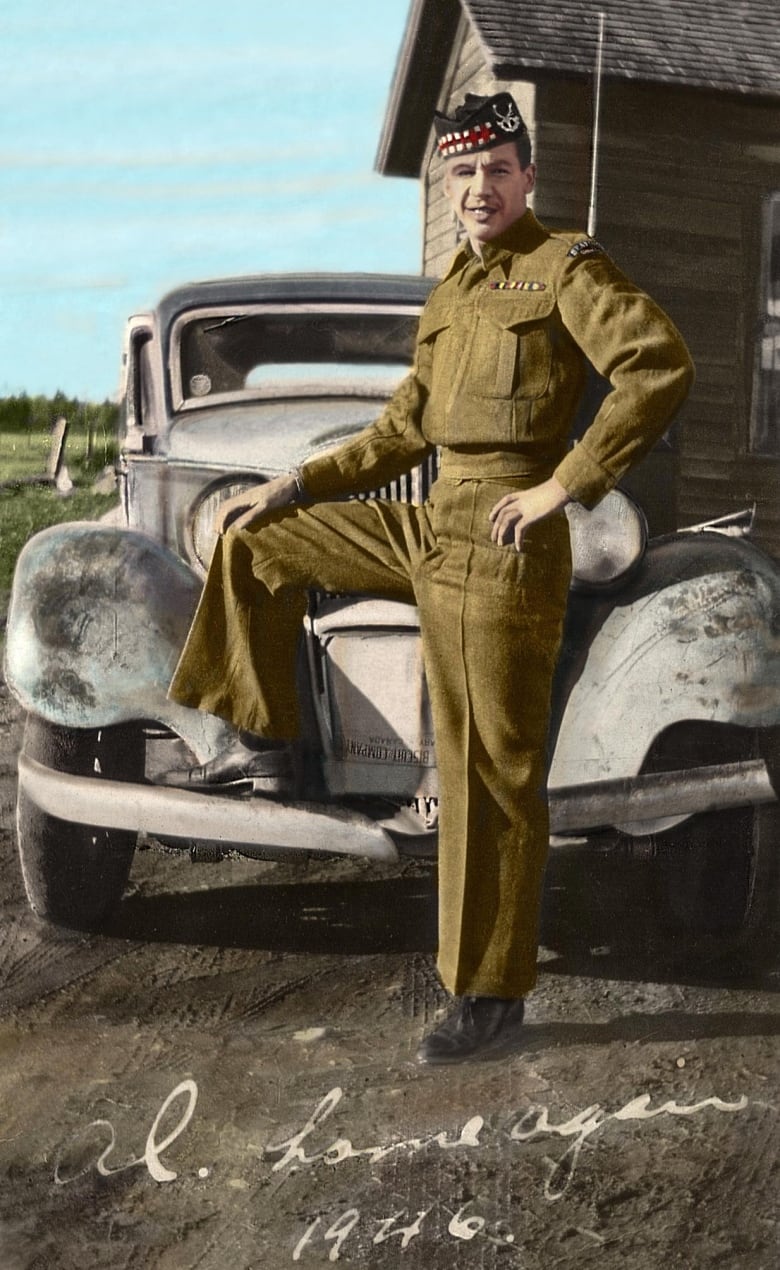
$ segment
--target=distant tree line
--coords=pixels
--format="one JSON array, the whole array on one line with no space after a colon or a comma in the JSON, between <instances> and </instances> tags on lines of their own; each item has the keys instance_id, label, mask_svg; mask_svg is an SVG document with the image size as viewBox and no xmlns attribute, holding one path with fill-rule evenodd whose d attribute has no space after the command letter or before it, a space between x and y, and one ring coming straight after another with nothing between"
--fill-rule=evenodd
<instances>
[{"instance_id":1,"label":"distant tree line","mask_svg":"<svg viewBox=\"0 0 780 1270\"><path fill-rule=\"evenodd\" d=\"M119 406L107 399L100 403L79 401L59 391L52 396L22 394L0 398L0 430L10 432L38 432L50 429L58 417L63 416L67 418L71 430L105 437L114 435L117 426Z\"/></svg>"}]
</instances>

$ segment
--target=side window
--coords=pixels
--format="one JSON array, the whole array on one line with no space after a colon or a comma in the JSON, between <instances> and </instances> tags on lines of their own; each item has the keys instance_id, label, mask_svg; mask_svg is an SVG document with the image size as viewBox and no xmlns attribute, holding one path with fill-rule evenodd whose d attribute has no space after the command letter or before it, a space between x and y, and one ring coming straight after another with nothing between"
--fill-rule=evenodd
<instances>
[{"instance_id":1,"label":"side window","mask_svg":"<svg viewBox=\"0 0 780 1270\"><path fill-rule=\"evenodd\" d=\"M762 245L761 305L758 324L750 438L751 453L780 457L780 192L774 192L767 201L764 222Z\"/></svg>"},{"instance_id":2,"label":"side window","mask_svg":"<svg viewBox=\"0 0 780 1270\"><path fill-rule=\"evenodd\" d=\"M154 346L153 333L149 326L132 319L126 336L125 363L122 390L123 404L121 424L126 430L126 443L130 449L145 448L144 438L155 434L159 430L156 418L152 356Z\"/></svg>"},{"instance_id":3,"label":"side window","mask_svg":"<svg viewBox=\"0 0 780 1270\"><path fill-rule=\"evenodd\" d=\"M138 350L137 364L139 381L136 392L136 405L140 415L139 422L147 434L156 433L158 429L158 424L155 417L153 384L152 353L153 343L150 336L143 339Z\"/></svg>"}]
</instances>

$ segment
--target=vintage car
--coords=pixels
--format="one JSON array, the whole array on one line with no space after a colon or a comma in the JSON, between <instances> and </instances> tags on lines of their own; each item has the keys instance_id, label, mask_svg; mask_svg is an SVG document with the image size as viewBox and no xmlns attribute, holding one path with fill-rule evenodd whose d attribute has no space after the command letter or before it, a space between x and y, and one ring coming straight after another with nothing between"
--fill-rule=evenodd
<instances>
[{"instance_id":1,"label":"vintage car","mask_svg":"<svg viewBox=\"0 0 780 1270\"><path fill-rule=\"evenodd\" d=\"M6 679L27 713L18 784L18 842L25 885L33 910L54 922L82 927L98 926L123 893L139 833L213 857L230 852L270 859L320 853L356 855L383 862L435 850L438 797L436 762L416 608L371 596L312 594L301 638L300 689L306 723L300 749L306 799L293 802L245 794L195 793L154 785L155 771L206 760L221 750L231 734L226 722L168 701L166 690L197 602L215 539L214 517L224 499L337 443L376 417L411 360L418 314L432 283L424 278L357 275L263 275L182 287L128 324L124 356L119 473L122 513L117 521L63 524L31 538L18 561L7 628ZM748 929L776 884L777 808L773 783L780 711L779 569L776 563L748 541L751 513L649 538L640 506L623 491L614 491L592 512L569 508L575 567L550 740L549 792L554 843L618 841L655 860L666 912L684 929L735 934ZM423 500L437 472L435 459L378 493L393 499ZM651 465L656 501L663 473Z\"/></svg>"}]
</instances>

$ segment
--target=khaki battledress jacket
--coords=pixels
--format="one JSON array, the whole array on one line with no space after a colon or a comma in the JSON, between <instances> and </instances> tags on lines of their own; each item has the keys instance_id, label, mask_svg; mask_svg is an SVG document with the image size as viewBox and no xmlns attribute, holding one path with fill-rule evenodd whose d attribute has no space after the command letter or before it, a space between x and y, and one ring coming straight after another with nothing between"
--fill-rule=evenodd
<instances>
[{"instance_id":1,"label":"khaki battledress jacket","mask_svg":"<svg viewBox=\"0 0 780 1270\"><path fill-rule=\"evenodd\" d=\"M444 470L453 476L531 475L540 480L553 473L573 499L593 507L659 439L693 384L693 366L682 336L664 312L623 274L594 240L546 229L530 209L508 231L484 245L481 262L467 242L456 253L444 278L432 292L420 320L416 365L377 422L331 454L307 461L302 470L306 488L317 499L374 487L411 468L434 446L443 446ZM569 436L585 380L585 356L613 386L581 442L569 452Z\"/></svg>"},{"instance_id":2,"label":"khaki battledress jacket","mask_svg":"<svg viewBox=\"0 0 780 1270\"><path fill-rule=\"evenodd\" d=\"M217 546L201 602L171 688L175 700L225 716L237 725L271 737L295 737L299 726L294 653L309 587L383 594L417 603L434 724L440 792L438 966L444 984L455 994L523 997L535 983L539 907L549 833L545 791L550 698L570 579L568 525L562 512L527 529L521 551L491 543L489 511L503 494L535 485L553 473L572 497L591 507L656 442L689 389L693 368L682 338L667 317L590 240L547 231L529 211L505 233L486 245L481 261L467 244L458 251L445 278L433 291L421 317L415 365L377 421L330 453L306 461L301 474L314 504L274 513L252 530L227 531ZM344 493L372 490L411 468L436 447L441 449L440 476L422 508L381 500L329 502ZM580 443L570 450L568 437L585 378L585 354L613 387Z\"/></svg>"}]
</instances>

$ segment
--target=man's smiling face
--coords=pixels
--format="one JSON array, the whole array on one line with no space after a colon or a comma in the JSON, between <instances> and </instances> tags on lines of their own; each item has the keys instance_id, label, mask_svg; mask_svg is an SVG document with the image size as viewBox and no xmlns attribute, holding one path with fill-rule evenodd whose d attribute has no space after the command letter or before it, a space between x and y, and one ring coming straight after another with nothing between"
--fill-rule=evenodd
<instances>
[{"instance_id":1,"label":"man's smiling face","mask_svg":"<svg viewBox=\"0 0 780 1270\"><path fill-rule=\"evenodd\" d=\"M527 208L527 197L535 184L535 168L533 163L522 169L515 144L510 142L485 151L479 151L446 159L445 193L475 249L479 251L479 245L496 237L522 216Z\"/></svg>"}]
</instances>

